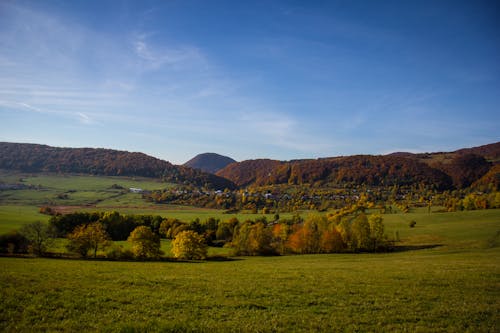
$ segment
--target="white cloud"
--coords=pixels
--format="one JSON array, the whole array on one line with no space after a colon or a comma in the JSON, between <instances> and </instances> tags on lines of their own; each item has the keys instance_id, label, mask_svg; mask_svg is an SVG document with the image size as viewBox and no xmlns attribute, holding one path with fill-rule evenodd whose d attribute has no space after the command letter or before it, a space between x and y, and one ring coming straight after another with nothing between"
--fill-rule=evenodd
<instances>
[{"instance_id":1,"label":"white cloud","mask_svg":"<svg viewBox=\"0 0 500 333\"><path fill-rule=\"evenodd\" d=\"M193 46L178 46L172 45L167 48L158 46L148 41L146 35L142 34L137 37L133 42L134 51L148 70L158 70L167 67L170 69L184 69L196 66L196 67L203 66L206 62L206 60L199 49Z\"/></svg>"},{"instance_id":2,"label":"white cloud","mask_svg":"<svg viewBox=\"0 0 500 333\"><path fill-rule=\"evenodd\" d=\"M91 118L87 115L81 112L76 112L77 117L79 121L83 124L91 124L92 122Z\"/></svg>"}]
</instances>

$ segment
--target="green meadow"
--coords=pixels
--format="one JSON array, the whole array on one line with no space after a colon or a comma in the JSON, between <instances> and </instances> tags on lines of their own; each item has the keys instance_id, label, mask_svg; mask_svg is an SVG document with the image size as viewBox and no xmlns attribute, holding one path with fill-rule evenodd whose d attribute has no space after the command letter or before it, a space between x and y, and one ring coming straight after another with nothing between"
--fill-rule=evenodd
<instances>
[{"instance_id":1,"label":"green meadow","mask_svg":"<svg viewBox=\"0 0 500 333\"><path fill-rule=\"evenodd\" d=\"M429 212L423 209L405 213L383 215L387 235L399 238L398 248L392 253L308 255L268 257L242 257L194 262L159 261L152 262L23 258L0 258L0 332L62 331L69 332L305 332L313 331L336 332L397 331L424 332L500 332L500 210L488 210L446 213ZM11 175L11 182L17 182L22 177L24 183L40 184L39 189L0 191L0 234L35 220L47 220L48 216L37 213L46 197L63 206L69 199L80 210L118 210L123 213L152 214L175 217L188 221L198 217L202 220L209 217L227 219L233 216L243 219L258 216L242 214L231 215L215 210L152 204L143 201L140 195L112 189L112 185L153 189L168 185L147 180L110 177L66 176L60 183L56 175ZM230 252L223 248L210 248L209 256L227 256ZM170 256L170 241L162 240L162 250ZM68 193L68 199L57 198L59 193ZM9 179L2 175L1 181L9 184ZM417 222L414 228L408 227L411 221ZM62 240L55 245L63 250Z\"/></svg>"},{"instance_id":2,"label":"green meadow","mask_svg":"<svg viewBox=\"0 0 500 333\"><path fill-rule=\"evenodd\" d=\"M498 247L458 251L428 250L382 254L305 255L299 256L237 258L233 261L209 262L117 262L70 260L0 258L0 330L7 332L40 331L66 331L153 332L160 331L239 332L360 331L462 332L497 332L500 327L500 268Z\"/></svg>"}]
</instances>

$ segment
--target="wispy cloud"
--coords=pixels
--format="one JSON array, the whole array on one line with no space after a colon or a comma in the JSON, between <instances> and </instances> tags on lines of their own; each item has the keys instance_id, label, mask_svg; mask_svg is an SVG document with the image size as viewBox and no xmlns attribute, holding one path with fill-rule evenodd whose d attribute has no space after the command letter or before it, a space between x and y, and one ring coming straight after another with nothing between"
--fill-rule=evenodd
<instances>
[{"instance_id":1,"label":"wispy cloud","mask_svg":"<svg viewBox=\"0 0 500 333\"><path fill-rule=\"evenodd\" d=\"M193 46L175 46L173 45L167 48L154 45L154 43L149 42L146 34L141 34L133 40L133 46L135 53L147 70L157 70L166 67L170 69L184 69L194 65L198 66L203 65L206 61L200 50Z\"/></svg>"},{"instance_id":2,"label":"wispy cloud","mask_svg":"<svg viewBox=\"0 0 500 333\"><path fill-rule=\"evenodd\" d=\"M92 119L87 115L81 112L76 112L76 114L80 123L84 124L88 124L87 125L92 123Z\"/></svg>"}]
</instances>

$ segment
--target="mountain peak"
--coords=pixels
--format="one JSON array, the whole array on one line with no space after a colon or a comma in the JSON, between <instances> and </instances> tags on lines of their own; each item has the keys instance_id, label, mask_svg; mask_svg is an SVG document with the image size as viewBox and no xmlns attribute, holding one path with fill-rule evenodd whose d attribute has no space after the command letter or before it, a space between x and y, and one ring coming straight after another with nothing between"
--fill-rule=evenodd
<instances>
[{"instance_id":1,"label":"mountain peak","mask_svg":"<svg viewBox=\"0 0 500 333\"><path fill-rule=\"evenodd\" d=\"M211 173L213 174L230 164L236 162L235 160L229 157L221 155L216 153L212 153L208 152L209 153L205 153L199 154L182 165L201 170L205 172Z\"/></svg>"}]
</instances>

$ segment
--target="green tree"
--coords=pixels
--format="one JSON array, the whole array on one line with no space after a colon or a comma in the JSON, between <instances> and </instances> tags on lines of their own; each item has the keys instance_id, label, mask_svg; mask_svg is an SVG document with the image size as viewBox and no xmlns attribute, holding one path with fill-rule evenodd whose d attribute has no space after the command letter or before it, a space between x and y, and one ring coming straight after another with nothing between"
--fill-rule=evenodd
<instances>
[{"instance_id":1,"label":"green tree","mask_svg":"<svg viewBox=\"0 0 500 333\"><path fill-rule=\"evenodd\" d=\"M235 227L234 232L232 243L231 243L233 248L236 255L250 255L249 249L250 233L252 225L252 221L246 221L239 224Z\"/></svg>"},{"instance_id":2,"label":"green tree","mask_svg":"<svg viewBox=\"0 0 500 333\"><path fill-rule=\"evenodd\" d=\"M352 244L352 250L369 249L370 247L370 226L366 215L363 213L357 216L352 222L351 228Z\"/></svg>"},{"instance_id":3,"label":"green tree","mask_svg":"<svg viewBox=\"0 0 500 333\"><path fill-rule=\"evenodd\" d=\"M372 242L372 249L375 250L381 246L384 242L384 228L383 219L381 215L377 214L371 214L368 220L370 228L370 235Z\"/></svg>"},{"instance_id":4,"label":"green tree","mask_svg":"<svg viewBox=\"0 0 500 333\"><path fill-rule=\"evenodd\" d=\"M193 231L190 230L181 232L176 236L172 243L172 252L176 258L189 259L206 259L207 255L207 246L204 237Z\"/></svg>"},{"instance_id":5,"label":"green tree","mask_svg":"<svg viewBox=\"0 0 500 333\"><path fill-rule=\"evenodd\" d=\"M168 239L174 239L176 235L182 231L189 229L189 226L185 223L175 218L167 218L161 222L159 229L159 233Z\"/></svg>"},{"instance_id":6,"label":"green tree","mask_svg":"<svg viewBox=\"0 0 500 333\"><path fill-rule=\"evenodd\" d=\"M98 223L94 223L86 225L81 225L75 228L73 232L67 236L69 242L67 246L68 250L78 253L83 257L87 257L89 251L92 252L94 258L96 258L98 250L106 248L109 244L109 237L102 223L96 222Z\"/></svg>"},{"instance_id":7,"label":"green tree","mask_svg":"<svg viewBox=\"0 0 500 333\"><path fill-rule=\"evenodd\" d=\"M272 237L272 233L271 229L266 227L263 222L258 222L251 227L249 235L248 244L248 252L253 255L265 255L274 254L275 250L271 246Z\"/></svg>"},{"instance_id":8,"label":"green tree","mask_svg":"<svg viewBox=\"0 0 500 333\"><path fill-rule=\"evenodd\" d=\"M132 244L132 251L135 257L140 259L155 258L159 258L162 253L160 249L161 244L160 239L149 227L143 226L139 226L133 230L127 240Z\"/></svg>"},{"instance_id":9,"label":"green tree","mask_svg":"<svg viewBox=\"0 0 500 333\"><path fill-rule=\"evenodd\" d=\"M54 238L54 233L51 227L47 224L37 221L32 223L25 225L21 228L20 233L30 242L29 250L36 255L42 256L46 252L47 248L53 244Z\"/></svg>"}]
</instances>

